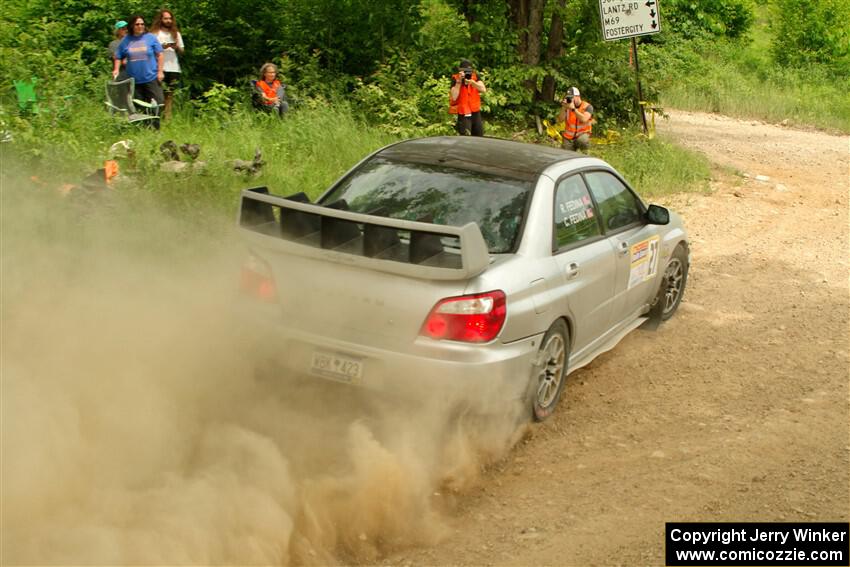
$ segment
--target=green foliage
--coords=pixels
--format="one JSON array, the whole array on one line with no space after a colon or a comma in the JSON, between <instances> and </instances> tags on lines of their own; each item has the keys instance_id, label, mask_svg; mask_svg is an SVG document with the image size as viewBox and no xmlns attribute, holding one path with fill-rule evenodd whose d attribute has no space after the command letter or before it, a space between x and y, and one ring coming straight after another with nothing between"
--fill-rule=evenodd
<instances>
[{"instance_id":1,"label":"green foliage","mask_svg":"<svg viewBox=\"0 0 850 567\"><path fill-rule=\"evenodd\" d=\"M666 0L661 8L662 25L669 25L675 33L685 37L692 38L708 35L735 38L743 36L750 28L754 21L753 5L751 0Z\"/></svg>"},{"instance_id":2,"label":"green foliage","mask_svg":"<svg viewBox=\"0 0 850 567\"><path fill-rule=\"evenodd\" d=\"M239 100L243 97L244 91L231 87L216 82L201 95L200 99L193 100L192 103L199 111L221 118L225 117L232 113L235 106Z\"/></svg>"},{"instance_id":3,"label":"green foliage","mask_svg":"<svg viewBox=\"0 0 850 567\"><path fill-rule=\"evenodd\" d=\"M477 2L466 2L472 22L469 26L469 39L466 43L467 53L466 55L480 67L494 68L509 67L518 64L520 60L516 50L518 39L516 31L507 24L509 16L508 3L498 0L484 0Z\"/></svg>"},{"instance_id":4,"label":"green foliage","mask_svg":"<svg viewBox=\"0 0 850 567\"><path fill-rule=\"evenodd\" d=\"M392 134L405 137L420 135L450 134L452 121L447 112L449 83L447 78L427 78L420 88L408 91L403 90L407 83L400 82L392 72L378 72L374 77L374 81L368 83L358 80L351 98L358 110L373 124Z\"/></svg>"},{"instance_id":5,"label":"green foliage","mask_svg":"<svg viewBox=\"0 0 850 567\"><path fill-rule=\"evenodd\" d=\"M850 76L850 4L845 0L774 0L772 17L774 29L772 51L775 58L781 65L796 66L803 66L813 63L830 65L837 75Z\"/></svg>"},{"instance_id":6,"label":"green foliage","mask_svg":"<svg viewBox=\"0 0 850 567\"><path fill-rule=\"evenodd\" d=\"M664 43L642 46L642 67L649 82L657 86L662 94L660 101L663 105L684 109L717 112L732 116L758 118L774 122L783 122L795 125L813 125L832 130L850 132L850 98L846 95L850 87L850 72L835 76L834 65L810 63L804 67L778 67L764 51L744 40L699 39L688 41L677 40Z\"/></svg>"},{"instance_id":7,"label":"green foliage","mask_svg":"<svg viewBox=\"0 0 850 567\"><path fill-rule=\"evenodd\" d=\"M420 69L430 69L433 74L445 75L454 72L460 60L471 56L468 52L468 47L470 33L468 24L463 17L441 0L424 0L421 7L420 17L422 24L414 40L410 55Z\"/></svg>"},{"instance_id":8,"label":"green foliage","mask_svg":"<svg viewBox=\"0 0 850 567\"><path fill-rule=\"evenodd\" d=\"M454 118L447 113L449 78L461 58L471 58L489 90L481 99L489 135L534 127L534 117L554 119L559 106L538 96L546 78L554 78L557 98L567 86L576 85L596 110L597 130L638 122L634 69L629 64L628 41L602 42L597 1L566 0L562 11L554 0L547 0L540 46L544 48L556 8L564 21L563 55L537 65L522 64L518 51L520 33L511 22L509 3L499 0L406 0L381 4L368 0L278 0L254 5L232 0L174 0L168 3L181 26L187 49L181 59L185 89L178 94L178 117L211 121L224 131L243 120L263 120L246 112L250 82L265 61L278 63L292 106L309 116L341 110L393 137L451 133ZM754 0L666 0L661 7L664 33L643 38L640 44L644 99L695 108L850 128L847 92L850 73L849 4L841 0L759 0L774 7L772 32L766 40L764 25L754 26ZM88 154L88 140L103 141L117 126L102 110L103 85L112 66L106 49L114 21L138 12L151 21L160 0L64 0L8 0L0 18L0 122L32 156L49 157L56 143L79 158ZM16 106L11 82L35 77L42 113L21 116ZM787 68L778 68L765 52L772 40L774 55ZM753 35L760 49L746 42Z\"/></svg>"}]
</instances>

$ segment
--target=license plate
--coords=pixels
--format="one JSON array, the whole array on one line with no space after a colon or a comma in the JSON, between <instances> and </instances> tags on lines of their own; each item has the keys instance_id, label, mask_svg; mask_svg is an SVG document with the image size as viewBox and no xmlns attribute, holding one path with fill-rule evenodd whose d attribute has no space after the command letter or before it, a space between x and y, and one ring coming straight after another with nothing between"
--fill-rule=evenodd
<instances>
[{"instance_id":1,"label":"license plate","mask_svg":"<svg viewBox=\"0 0 850 567\"><path fill-rule=\"evenodd\" d=\"M362 360L357 359L333 353L321 352L314 352L312 358L312 372L323 377L345 382L356 383L362 378L363 368Z\"/></svg>"}]
</instances>

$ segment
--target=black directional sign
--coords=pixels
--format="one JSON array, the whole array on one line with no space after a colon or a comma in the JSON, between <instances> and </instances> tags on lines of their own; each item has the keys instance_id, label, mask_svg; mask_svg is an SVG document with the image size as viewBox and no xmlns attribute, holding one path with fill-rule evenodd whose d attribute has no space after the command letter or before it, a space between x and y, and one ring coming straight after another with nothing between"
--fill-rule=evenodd
<instances>
[{"instance_id":1,"label":"black directional sign","mask_svg":"<svg viewBox=\"0 0 850 567\"><path fill-rule=\"evenodd\" d=\"M657 0L639 0L635 1L615 0L599 0L600 14L603 37L606 41L611 41L626 38L657 33L661 31L660 24L660 11Z\"/></svg>"}]
</instances>

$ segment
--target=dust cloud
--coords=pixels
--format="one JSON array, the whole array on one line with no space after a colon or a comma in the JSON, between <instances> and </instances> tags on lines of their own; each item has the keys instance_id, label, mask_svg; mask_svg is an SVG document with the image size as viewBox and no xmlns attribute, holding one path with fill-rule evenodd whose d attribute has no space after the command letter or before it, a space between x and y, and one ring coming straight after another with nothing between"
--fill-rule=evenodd
<instances>
[{"instance_id":1,"label":"dust cloud","mask_svg":"<svg viewBox=\"0 0 850 567\"><path fill-rule=\"evenodd\" d=\"M51 564L260 564L264 565L370 563L389 552L411 546L435 544L445 534L443 494L475 483L485 460L496 458L510 445L512 430L468 427L437 412L385 402L353 390L281 377L256 379L253 354L255 338L234 322L236 285L243 255L229 218L189 207L179 214L152 203L141 191L59 192L5 177L2 184L2 343L0 394L2 405L2 564Z\"/></svg>"}]
</instances>

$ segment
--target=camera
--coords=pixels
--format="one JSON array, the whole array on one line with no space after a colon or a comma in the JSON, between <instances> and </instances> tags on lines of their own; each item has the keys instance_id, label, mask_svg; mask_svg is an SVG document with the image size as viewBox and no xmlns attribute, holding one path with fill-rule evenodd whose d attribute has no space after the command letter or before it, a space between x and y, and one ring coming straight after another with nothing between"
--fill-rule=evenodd
<instances>
[{"instance_id":1,"label":"camera","mask_svg":"<svg viewBox=\"0 0 850 567\"><path fill-rule=\"evenodd\" d=\"M573 96L568 96L564 98L564 101L566 104L570 104L572 101Z\"/></svg>"},{"instance_id":2,"label":"camera","mask_svg":"<svg viewBox=\"0 0 850 567\"><path fill-rule=\"evenodd\" d=\"M472 70L470 69L465 69L463 72L464 78L467 80L471 80L472 76Z\"/></svg>"}]
</instances>

